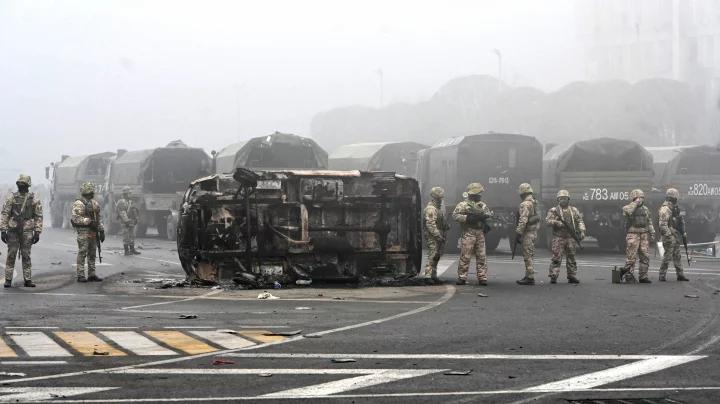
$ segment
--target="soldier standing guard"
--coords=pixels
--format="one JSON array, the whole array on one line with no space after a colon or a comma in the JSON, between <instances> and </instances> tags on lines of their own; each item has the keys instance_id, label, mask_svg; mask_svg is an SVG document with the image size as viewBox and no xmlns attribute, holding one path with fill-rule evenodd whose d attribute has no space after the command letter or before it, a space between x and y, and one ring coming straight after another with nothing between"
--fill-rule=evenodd
<instances>
[{"instance_id":1,"label":"soldier standing guard","mask_svg":"<svg viewBox=\"0 0 720 404\"><path fill-rule=\"evenodd\" d=\"M664 252L662 263L659 272L659 281L666 281L666 275L669 264L672 260L676 271L677 281L690 281L684 274L680 249L680 245L683 237L687 237L683 232L679 225L681 220L678 202L680 195L678 190L674 188L669 188L666 192L666 199L659 210L659 227L661 235Z\"/></svg>"},{"instance_id":2,"label":"soldier standing guard","mask_svg":"<svg viewBox=\"0 0 720 404\"><path fill-rule=\"evenodd\" d=\"M20 175L16 183L19 192L12 193L5 201L0 216L0 239L8 246L6 262L4 287L9 288L12 284L16 257L19 250L22 257L22 267L25 287L36 287L32 281L31 246L39 241L43 226L42 202L34 193L28 192L31 185L31 177L27 175Z\"/></svg>"},{"instance_id":3,"label":"soldier standing guard","mask_svg":"<svg viewBox=\"0 0 720 404\"><path fill-rule=\"evenodd\" d=\"M533 260L535 252L535 241L537 237L537 229L540 218L537 208L537 202L533 196L533 190L530 184L524 183L518 187L518 192L522 201L519 207L517 224L516 229L516 243L521 243L525 267L525 276L521 279L515 282L520 285L535 285L534 274L534 267Z\"/></svg>"},{"instance_id":4,"label":"soldier standing guard","mask_svg":"<svg viewBox=\"0 0 720 404\"><path fill-rule=\"evenodd\" d=\"M485 238L486 220L492 217L492 213L485 203L481 202L481 197L484 190L483 186L478 183L470 183L467 187L466 193L467 197L456 206L452 215L454 220L460 223L461 229L461 248L458 269L458 276L457 285L466 285L470 262L473 254L476 258L476 268L479 285L483 286L487 285L487 271Z\"/></svg>"},{"instance_id":5,"label":"soldier standing guard","mask_svg":"<svg viewBox=\"0 0 720 404\"><path fill-rule=\"evenodd\" d=\"M81 190L81 197L74 202L72 206L71 223L75 227L77 234L78 251L77 260L77 282L96 282L103 281L96 274L96 268L95 264L97 245L98 240L102 243L105 239L104 228L102 223L100 214L101 208L99 203L94 199L95 185L91 182L82 183ZM85 275L85 263L87 260L87 278Z\"/></svg>"},{"instance_id":6,"label":"soldier standing guard","mask_svg":"<svg viewBox=\"0 0 720 404\"><path fill-rule=\"evenodd\" d=\"M425 272L425 279L430 279L433 281L438 281L437 274L437 265L442 255L446 240L446 234L449 227L445 217L445 213L442 208L442 203L444 195L444 189L440 187L433 187L430 194L431 199L424 210L424 225L427 254L427 262Z\"/></svg>"},{"instance_id":7,"label":"soldier standing guard","mask_svg":"<svg viewBox=\"0 0 720 404\"><path fill-rule=\"evenodd\" d=\"M559 190L557 194L558 206L549 209L546 219L546 224L552 228L553 236L551 247L552 256L549 271L550 282L553 284L557 283L563 254L566 256L566 266L568 283L579 283L577 276L577 265L575 257L576 241L576 237L580 240L584 239L586 230L582 216L576 207L570 205L570 196L568 190Z\"/></svg>"},{"instance_id":8,"label":"soldier standing guard","mask_svg":"<svg viewBox=\"0 0 720 404\"><path fill-rule=\"evenodd\" d=\"M638 188L630 192L631 202L623 207L622 209L626 222L626 263L621 273L627 283L635 283L634 268L639 254L639 283L652 283L648 277L649 261L649 248L651 239L655 239L655 232L652 222L649 208L644 205L644 192Z\"/></svg>"},{"instance_id":9,"label":"soldier standing guard","mask_svg":"<svg viewBox=\"0 0 720 404\"><path fill-rule=\"evenodd\" d=\"M135 207L131 198L131 189L127 186L122 189L122 198L116 203L116 210L117 216L121 223L123 230L123 235L124 255L139 255L140 253L134 248L135 238L135 227L137 224L139 213L137 208Z\"/></svg>"}]
</instances>

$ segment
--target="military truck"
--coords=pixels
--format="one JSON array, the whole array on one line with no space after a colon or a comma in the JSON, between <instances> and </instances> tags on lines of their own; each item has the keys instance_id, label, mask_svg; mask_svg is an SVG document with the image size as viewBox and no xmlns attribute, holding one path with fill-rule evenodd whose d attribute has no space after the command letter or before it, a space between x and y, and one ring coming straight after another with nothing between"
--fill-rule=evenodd
<instances>
[{"instance_id":1,"label":"military truck","mask_svg":"<svg viewBox=\"0 0 720 404\"><path fill-rule=\"evenodd\" d=\"M386 172L337 171L319 170L273 170L253 171L239 167L234 174L217 174L193 181L184 196L178 229L177 245L179 258L189 280L213 283L231 279L250 286L262 287L275 281L285 284L294 282L307 284L312 281L354 281L366 278L385 278L394 279L414 276L419 273L422 253L419 187L416 180Z\"/></svg>"},{"instance_id":2,"label":"military truck","mask_svg":"<svg viewBox=\"0 0 720 404\"><path fill-rule=\"evenodd\" d=\"M357 143L340 146L329 155L329 168L335 170L389 171L416 178L417 172L418 152L429 146L414 142L377 142L373 143Z\"/></svg>"},{"instance_id":3,"label":"military truck","mask_svg":"<svg viewBox=\"0 0 720 404\"><path fill-rule=\"evenodd\" d=\"M173 141L166 146L154 149L132 151L118 150L117 155L110 168L108 184L104 193L105 199L103 216L106 226L111 234L117 233L121 226L115 210L116 203L122 196L122 188L129 187L140 216L136 229L136 235L141 237L145 235L149 227L155 227L160 237L166 239L170 233L174 238L175 228L171 219L171 211L179 209L182 195L191 181L211 173L212 161L202 148L190 148L181 141Z\"/></svg>"},{"instance_id":4,"label":"military truck","mask_svg":"<svg viewBox=\"0 0 720 404\"><path fill-rule=\"evenodd\" d=\"M97 196L102 199L103 188L106 182L110 165L116 154L109 152L76 156L63 155L60 161L46 167L46 178L51 181L51 191L50 208L51 226L55 228L70 228L70 216L72 203L78 198L81 184L88 181L94 182L98 188Z\"/></svg>"},{"instance_id":5,"label":"military truck","mask_svg":"<svg viewBox=\"0 0 720 404\"><path fill-rule=\"evenodd\" d=\"M542 202L546 208L556 205L556 194L559 189L568 189L572 203L582 212L587 229L587 235L596 238L600 248L609 249L619 248L624 250L625 232L625 225L621 207L629 202L629 195L632 190L638 188L649 194L652 188L653 170L653 157L644 147L634 141L604 137L560 145L548 150L543 159L543 179ZM549 241L550 228L543 227Z\"/></svg>"},{"instance_id":6,"label":"military truck","mask_svg":"<svg viewBox=\"0 0 720 404\"><path fill-rule=\"evenodd\" d=\"M276 132L271 135L253 138L245 142L235 143L227 146L215 155L215 173L232 173L237 167L266 169L275 168L314 169L327 168L328 160L328 154L312 139L291 134Z\"/></svg>"},{"instance_id":7,"label":"military truck","mask_svg":"<svg viewBox=\"0 0 720 404\"><path fill-rule=\"evenodd\" d=\"M445 190L445 211L449 218L457 203L463 200L463 194L468 183L479 182L486 188L482 198L494 212L496 219L490 223L493 229L486 236L486 247L488 251L496 249L502 237L511 237L514 233L516 212L520 201L517 189L520 184L526 182L531 184L536 193L540 193L543 148L540 142L534 137L517 134L491 133L451 138L444 140L421 152L418 169L422 195L426 203L432 186L442 186ZM447 251L457 251L460 232L459 224L452 222L446 246Z\"/></svg>"},{"instance_id":8,"label":"military truck","mask_svg":"<svg viewBox=\"0 0 720 404\"><path fill-rule=\"evenodd\" d=\"M713 146L694 146L647 147L654 158L655 174L653 182L653 191L650 195L651 202L656 209L665 199L665 190L670 187L677 188L681 195L680 207L685 218L689 241L698 243L714 241L716 235L720 230L720 150Z\"/></svg>"}]
</instances>

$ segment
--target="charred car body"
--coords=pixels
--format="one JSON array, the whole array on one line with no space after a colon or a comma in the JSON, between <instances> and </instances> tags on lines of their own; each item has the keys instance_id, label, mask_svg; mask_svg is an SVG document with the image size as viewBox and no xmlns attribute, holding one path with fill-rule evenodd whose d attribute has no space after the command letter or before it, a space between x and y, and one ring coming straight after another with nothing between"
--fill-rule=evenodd
<instances>
[{"instance_id":1,"label":"charred car body","mask_svg":"<svg viewBox=\"0 0 720 404\"><path fill-rule=\"evenodd\" d=\"M328 167L328 154L312 139L291 134L276 132L271 135L253 138L245 142L240 142L227 146L215 155L215 173L233 173L235 169L240 167L247 168L272 169L288 168L297 169L323 169Z\"/></svg>"},{"instance_id":2,"label":"charred car body","mask_svg":"<svg viewBox=\"0 0 720 404\"><path fill-rule=\"evenodd\" d=\"M493 250L498 246L500 239L514 234L515 215L520 201L517 191L518 186L525 182L530 183L536 192L540 191L543 148L540 142L534 137L515 134L488 133L470 136L449 138L421 152L418 167L418 171L423 197L428 199L431 187L440 186L445 189L445 209L447 217L450 217L455 205L463 199L463 193L468 183L479 182L486 188L482 198L494 212L496 218L490 223L493 228L486 236L486 249ZM448 235L447 250L454 250L458 247L455 242L459 237L459 226L452 225Z\"/></svg>"},{"instance_id":3,"label":"charred car body","mask_svg":"<svg viewBox=\"0 0 720 404\"><path fill-rule=\"evenodd\" d=\"M78 156L62 156L60 162L51 164L52 170L51 178L50 167L46 168L46 177L51 180L51 198L50 203L51 225L56 228L64 227L70 229L70 213L72 203L78 198L80 186L83 182L91 181L98 185L100 191L97 195L101 196L103 186L106 182L110 165L116 154L109 152Z\"/></svg>"},{"instance_id":4,"label":"charred car body","mask_svg":"<svg viewBox=\"0 0 720 404\"><path fill-rule=\"evenodd\" d=\"M289 282L300 280L355 280L365 277L409 277L418 274L421 262L421 248L420 194L416 180L391 173L374 173L354 171L317 171L287 170L255 171L239 168L232 174L219 174L195 180L184 195L177 241L179 258L189 280L212 282L233 279L259 286L270 280Z\"/></svg>"},{"instance_id":5,"label":"charred car body","mask_svg":"<svg viewBox=\"0 0 720 404\"><path fill-rule=\"evenodd\" d=\"M565 146L557 146L549 150L544 157L543 183L542 200L545 207L552 207L557 203L556 194L559 189L567 189L571 197L571 203L579 209L583 215L588 235L596 238L601 249L624 248L625 232L625 224L620 208L629 202L630 191L637 188L649 193L651 189L653 174L653 159L651 154L641 145L633 141L609 138L599 138L571 143Z\"/></svg>"},{"instance_id":6,"label":"charred car body","mask_svg":"<svg viewBox=\"0 0 720 404\"><path fill-rule=\"evenodd\" d=\"M652 204L657 208L665 198L665 190L670 187L677 188L681 195L680 207L685 218L687 235L690 241L699 243L713 241L720 228L720 150L713 146L677 146L673 147L649 147L648 151L654 156L655 175L653 183L654 188L651 197Z\"/></svg>"},{"instance_id":7,"label":"charred car body","mask_svg":"<svg viewBox=\"0 0 720 404\"><path fill-rule=\"evenodd\" d=\"M333 170L388 171L416 178L417 172L418 152L429 146L414 142L379 142L375 143L359 143L340 146L329 155L329 168Z\"/></svg>"},{"instance_id":8,"label":"charred car body","mask_svg":"<svg viewBox=\"0 0 720 404\"><path fill-rule=\"evenodd\" d=\"M139 211L139 218L136 230L137 236L145 236L148 227L156 227L160 237L165 238L176 234L171 215L171 211L179 209L182 194L192 180L207 175L211 172L211 160L202 148L190 148L180 141L173 141L165 147L153 149L130 151L119 150L111 166L107 188L105 194L104 221L111 234L117 233L121 225L115 211L115 205L121 197L121 192L124 187L130 188L135 205Z\"/></svg>"}]
</instances>

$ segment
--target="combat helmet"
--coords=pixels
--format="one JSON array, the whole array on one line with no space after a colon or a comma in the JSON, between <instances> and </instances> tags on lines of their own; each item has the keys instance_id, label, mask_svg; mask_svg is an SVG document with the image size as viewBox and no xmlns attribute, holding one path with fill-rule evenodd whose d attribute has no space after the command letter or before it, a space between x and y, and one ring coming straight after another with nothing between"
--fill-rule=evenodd
<instances>
[{"instance_id":1,"label":"combat helmet","mask_svg":"<svg viewBox=\"0 0 720 404\"><path fill-rule=\"evenodd\" d=\"M676 200L680 198L680 194L678 190L674 188L668 188L666 191L666 197L668 197L676 199Z\"/></svg>"},{"instance_id":2,"label":"combat helmet","mask_svg":"<svg viewBox=\"0 0 720 404\"><path fill-rule=\"evenodd\" d=\"M436 199L442 199L444 196L445 191L444 190L442 187L433 187L431 190L430 194L431 198Z\"/></svg>"},{"instance_id":3,"label":"combat helmet","mask_svg":"<svg viewBox=\"0 0 720 404\"><path fill-rule=\"evenodd\" d=\"M570 195L568 191L564 189L562 189L557 192L556 199L558 199L562 197L565 197L570 198Z\"/></svg>"},{"instance_id":4,"label":"combat helmet","mask_svg":"<svg viewBox=\"0 0 720 404\"><path fill-rule=\"evenodd\" d=\"M28 175L24 174L20 174L16 183L17 184L23 183L27 185L27 186L31 186L31 177Z\"/></svg>"},{"instance_id":5,"label":"combat helmet","mask_svg":"<svg viewBox=\"0 0 720 404\"><path fill-rule=\"evenodd\" d=\"M534 193L534 192L530 184L528 183L523 183L519 185L518 189L518 193L521 195L530 193Z\"/></svg>"},{"instance_id":6,"label":"combat helmet","mask_svg":"<svg viewBox=\"0 0 720 404\"><path fill-rule=\"evenodd\" d=\"M630 199L633 200L639 197L640 197L644 198L645 196L644 191L640 189L635 189L630 192Z\"/></svg>"},{"instance_id":7,"label":"combat helmet","mask_svg":"<svg viewBox=\"0 0 720 404\"><path fill-rule=\"evenodd\" d=\"M95 192L95 184L91 182L86 182L81 185L80 192L81 190L81 195L84 195L91 194Z\"/></svg>"},{"instance_id":8,"label":"combat helmet","mask_svg":"<svg viewBox=\"0 0 720 404\"><path fill-rule=\"evenodd\" d=\"M469 183L466 189L466 193L469 195L478 195L483 193L484 191L484 187L479 183Z\"/></svg>"}]
</instances>

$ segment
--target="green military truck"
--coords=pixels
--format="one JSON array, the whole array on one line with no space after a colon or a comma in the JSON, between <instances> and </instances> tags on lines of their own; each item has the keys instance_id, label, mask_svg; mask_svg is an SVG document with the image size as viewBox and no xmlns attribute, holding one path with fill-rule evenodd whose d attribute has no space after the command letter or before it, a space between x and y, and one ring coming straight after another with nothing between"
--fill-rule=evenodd
<instances>
[{"instance_id":1,"label":"green military truck","mask_svg":"<svg viewBox=\"0 0 720 404\"><path fill-rule=\"evenodd\" d=\"M215 155L215 173L232 173L237 167L250 168L264 168L322 169L328 166L328 154L311 138L277 132L270 135L253 138L245 142L240 142L228 145Z\"/></svg>"},{"instance_id":2,"label":"green military truck","mask_svg":"<svg viewBox=\"0 0 720 404\"><path fill-rule=\"evenodd\" d=\"M418 152L429 146L414 142L375 142L371 143L357 143L340 146L329 155L329 169L339 170L385 171L416 178L417 172Z\"/></svg>"},{"instance_id":3,"label":"green military truck","mask_svg":"<svg viewBox=\"0 0 720 404\"><path fill-rule=\"evenodd\" d=\"M543 180L542 201L545 209L556 205L556 194L559 189L565 189L569 191L572 203L582 212L587 229L587 235L595 238L602 249L624 248L625 232L621 207L630 202L629 194L633 189L640 188L649 196L652 187L653 173L653 157L644 147L633 141L610 138L596 138L553 147L545 155L543 161ZM549 242L550 229L543 227Z\"/></svg>"}]
</instances>

